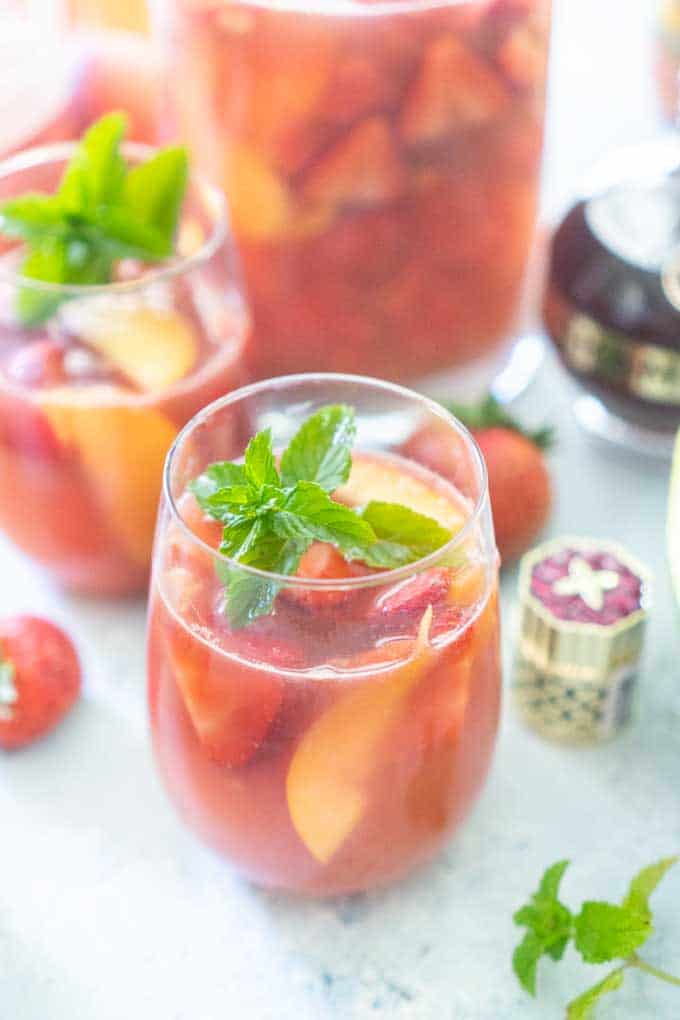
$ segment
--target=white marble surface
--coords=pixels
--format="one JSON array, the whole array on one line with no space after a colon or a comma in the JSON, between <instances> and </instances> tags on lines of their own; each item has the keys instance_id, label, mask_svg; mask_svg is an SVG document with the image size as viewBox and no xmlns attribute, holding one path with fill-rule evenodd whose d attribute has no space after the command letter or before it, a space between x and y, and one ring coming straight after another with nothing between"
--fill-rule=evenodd
<instances>
[{"instance_id":1,"label":"white marble surface","mask_svg":"<svg viewBox=\"0 0 680 1020\"><path fill-rule=\"evenodd\" d=\"M490 783L469 822L435 865L392 891L339 903L300 903L253 890L179 825L154 774L146 731L143 653L144 622L142 605L103 605L62 597L5 544L0 544L0 613L24 610L49 614L75 635L85 664L86 689L78 708L54 736L35 748L0 760L0 1020L367 1020L373 1016L407 1020L549 1020L563 1016L561 1004L593 978L573 954L559 967L544 965L537 1004L521 993L510 971L510 956L518 934L510 917L546 865L566 855L574 860L563 890L574 904L586 897L619 896L636 868L680 848L680 632L666 574L663 529L667 468L642 463L589 444L570 418L568 386L550 361L524 404L537 420L547 413L560 427L560 443L552 459L559 497L550 531L608 535L622 541L656 571L656 599L635 724L612 744L593 751L561 751L524 731L507 703ZM652 134L654 107L642 60L645 0L561 0L553 93L547 203L558 205L578 172L611 141ZM680 1017L680 993L632 973L624 989L600 1010L602 1020ZM657 965L680 969L680 870L668 877L658 898L658 925L647 954ZM509 652L515 575L504 579L505 652Z\"/></svg>"}]
</instances>

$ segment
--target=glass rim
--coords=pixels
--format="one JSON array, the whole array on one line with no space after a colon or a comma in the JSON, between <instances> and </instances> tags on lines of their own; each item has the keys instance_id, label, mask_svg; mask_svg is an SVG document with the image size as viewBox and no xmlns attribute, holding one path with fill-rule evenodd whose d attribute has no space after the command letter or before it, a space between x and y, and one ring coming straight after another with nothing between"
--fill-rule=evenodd
<instances>
[{"instance_id":1,"label":"glass rim","mask_svg":"<svg viewBox=\"0 0 680 1020\"><path fill-rule=\"evenodd\" d=\"M171 516L189 540L228 567L282 586L320 591L346 591L397 582L438 564L440 560L464 544L476 527L489 501L488 474L484 458L474 437L463 423L436 401L404 386L368 376L344 373L329 373L316 372L292 374L259 381L239 388L205 406L180 430L167 454L164 466L162 495L169 507ZM171 474L175 458L192 432L222 409L267 389L281 389L304 382L342 382L372 386L416 403L455 430L465 441L472 454L479 478L480 488L470 515L461 529L443 546L429 554L403 566L351 578L306 578L267 571L245 564L220 552L197 535L184 520L173 495Z\"/></svg>"},{"instance_id":2,"label":"glass rim","mask_svg":"<svg viewBox=\"0 0 680 1020\"><path fill-rule=\"evenodd\" d=\"M471 0L373 0L366 2L359 0L333 0L332 4L322 0L312 0L308 3L304 0L236 0L236 6L257 8L286 13L310 14L316 16L322 14L331 17L352 17L374 18L381 15L389 15L402 13L409 14L432 10L462 6Z\"/></svg>"},{"instance_id":3,"label":"glass rim","mask_svg":"<svg viewBox=\"0 0 680 1020\"><path fill-rule=\"evenodd\" d=\"M226 198L221 191L201 174L191 170L188 179L189 188L194 185L207 196L209 209L214 221L209 235L202 243L198 250L187 256L174 256L158 262L156 268L143 275L130 280L116 281L103 284L65 284L33 279L13 270L4 270L0 261L0 281L45 293L73 296L97 296L105 294L129 294L145 288L157 282L181 275L207 262L219 249L230 234ZM65 160L73 153L79 143L75 140L31 147L0 161L0 182L13 174L38 166ZM158 147L139 142L124 142L121 147L123 155L133 158L150 157L160 151Z\"/></svg>"}]
</instances>

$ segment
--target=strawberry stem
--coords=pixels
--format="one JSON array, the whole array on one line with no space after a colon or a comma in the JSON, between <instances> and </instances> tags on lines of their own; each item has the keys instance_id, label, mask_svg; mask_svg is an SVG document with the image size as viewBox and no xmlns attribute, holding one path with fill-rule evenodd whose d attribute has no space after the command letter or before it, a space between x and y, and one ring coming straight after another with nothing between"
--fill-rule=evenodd
<instances>
[{"instance_id":1,"label":"strawberry stem","mask_svg":"<svg viewBox=\"0 0 680 1020\"><path fill-rule=\"evenodd\" d=\"M449 402L444 402L444 406L465 425L472 431L478 431L495 427L509 429L522 435L543 450L549 449L555 441L555 430L551 427L545 427L535 430L528 430L501 405L492 395L488 395L476 404L465 405Z\"/></svg>"}]
</instances>

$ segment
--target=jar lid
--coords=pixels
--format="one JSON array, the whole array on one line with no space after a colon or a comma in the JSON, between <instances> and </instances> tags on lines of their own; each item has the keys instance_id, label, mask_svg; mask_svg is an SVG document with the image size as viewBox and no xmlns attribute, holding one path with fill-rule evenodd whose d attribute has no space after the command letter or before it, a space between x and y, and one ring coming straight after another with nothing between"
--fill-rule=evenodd
<instances>
[{"instance_id":1,"label":"jar lid","mask_svg":"<svg viewBox=\"0 0 680 1020\"><path fill-rule=\"evenodd\" d=\"M540 545L522 559L519 587L521 615L515 665L515 691L520 710L528 723L551 738L573 742L590 742L611 737L629 718L634 676L642 652L645 626L650 602L650 575L644 567L616 543L586 538L564 537Z\"/></svg>"}]
</instances>

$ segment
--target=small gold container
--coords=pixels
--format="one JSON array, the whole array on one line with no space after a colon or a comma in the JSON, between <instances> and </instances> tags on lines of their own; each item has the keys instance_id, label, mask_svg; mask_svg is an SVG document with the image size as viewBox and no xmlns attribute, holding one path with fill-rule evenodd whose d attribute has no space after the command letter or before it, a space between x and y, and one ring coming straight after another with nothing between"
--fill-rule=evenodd
<instances>
[{"instance_id":1,"label":"small gold container","mask_svg":"<svg viewBox=\"0 0 680 1020\"><path fill-rule=\"evenodd\" d=\"M642 565L617 544L585 538L565 537L544 543L526 554L521 563L519 585L520 619L513 680L514 698L524 722L545 737L562 743L584 745L612 739L629 720L650 601L650 575Z\"/></svg>"}]
</instances>

